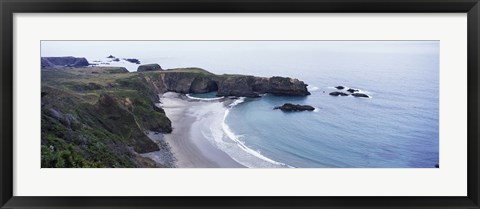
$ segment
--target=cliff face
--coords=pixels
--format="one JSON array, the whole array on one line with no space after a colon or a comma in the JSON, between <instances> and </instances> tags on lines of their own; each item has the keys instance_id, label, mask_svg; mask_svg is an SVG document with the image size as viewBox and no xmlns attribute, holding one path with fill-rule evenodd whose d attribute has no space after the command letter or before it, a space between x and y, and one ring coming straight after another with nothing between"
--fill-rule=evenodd
<instances>
[{"instance_id":1,"label":"cliff face","mask_svg":"<svg viewBox=\"0 0 480 209\"><path fill-rule=\"evenodd\" d=\"M70 67L84 67L89 65L89 62L84 58L79 58L68 56L70 57L42 57L41 60L41 68L51 68Z\"/></svg>"},{"instance_id":2,"label":"cliff face","mask_svg":"<svg viewBox=\"0 0 480 209\"><path fill-rule=\"evenodd\" d=\"M41 139L42 167L148 167L156 167L155 163L136 154L161 150L159 146L145 135L144 131L146 127L139 125L139 117L120 104L120 100L109 94L102 94L96 101L86 102L73 92L47 87L42 87L41 130ZM159 121L158 116L151 120Z\"/></svg>"},{"instance_id":3,"label":"cliff face","mask_svg":"<svg viewBox=\"0 0 480 209\"><path fill-rule=\"evenodd\" d=\"M181 93L203 93L217 91L218 96L232 96L257 97L264 93L271 93L276 95L299 96L309 95L305 83L296 79L280 77L265 78L241 75L216 75L198 68L177 69L137 73L130 73L123 69L108 67L93 67L69 69L50 68L42 70L41 107L41 141L42 167L173 167L173 157L166 164L160 165L149 159L138 154L156 151L164 152L166 156L173 156L166 142L158 141L154 142L148 137L148 133L158 134L172 132L172 125L165 112L161 107L155 105L158 101L158 94L170 91Z\"/></svg>"},{"instance_id":4,"label":"cliff face","mask_svg":"<svg viewBox=\"0 0 480 209\"><path fill-rule=\"evenodd\" d=\"M191 72L164 71L165 73L159 74L155 81L155 86L163 92L170 91L181 93L204 93L216 91L218 96L230 96L253 97L259 97L260 94L269 93L276 95L287 96L303 96L310 95L304 82L297 79L282 77L274 77L268 78L240 75L215 75L199 69L196 73L193 69Z\"/></svg>"},{"instance_id":5,"label":"cliff face","mask_svg":"<svg viewBox=\"0 0 480 209\"><path fill-rule=\"evenodd\" d=\"M171 123L163 109L155 105L158 101L157 91L151 83L142 74L124 73L110 74L110 68L77 68L70 70L49 68L42 71L41 116L41 138L42 167L171 167L171 164L160 165L151 160L138 154L159 151L169 154L169 148L165 142L154 142L147 136L146 132L163 133L168 133L172 131Z\"/></svg>"},{"instance_id":6,"label":"cliff face","mask_svg":"<svg viewBox=\"0 0 480 209\"><path fill-rule=\"evenodd\" d=\"M310 95L306 87L307 86L304 82L297 79L288 78L282 77L273 77L269 79L268 80L268 89L266 93L271 93L275 95L297 96L305 96Z\"/></svg>"},{"instance_id":7,"label":"cliff face","mask_svg":"<svg viewBox=\"0 0 480 209\"><path fill-rule=\"evenodd\" d=\"M236 76L232 78L221 78L219 82L218 95L221 96L235 96L254 97L258 97L259 94L270 93L275 95L286 96L305 96L310 95L306 87L307 86L304 82L297 79L288 78L284 77L276 77L266 78L250 76Z\"/></svg>"}]
</instances>

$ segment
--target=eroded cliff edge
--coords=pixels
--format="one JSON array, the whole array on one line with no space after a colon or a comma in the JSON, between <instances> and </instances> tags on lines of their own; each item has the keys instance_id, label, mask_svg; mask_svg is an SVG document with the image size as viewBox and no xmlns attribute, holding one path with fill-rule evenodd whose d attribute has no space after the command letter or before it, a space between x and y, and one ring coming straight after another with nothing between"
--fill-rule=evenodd
<instances>
[{"instance_id":1,"label":"eroded cliff edge","mask_svg":"<svg viewBox=\"0 0 480 209\"><path fill-rule=\"evenodd\" d=\"M149 79L153 82L157 90L163 93L169 91L180 93L204 93L216 91L218 96L258 97L262 94L269 93L276 95L287 96L306 96L311 94L307 89L307 84L300 80L286 77L281 77L277 76L268 78L262 77L257 77L249 75L227 75L229 74L219 75L214 74L199 68L184 68L180 69L176 69L166 70L159 73L148 74Z\"/></svg>"},{"instance_id":2,"label":"eroded cliff edge","mask_svg":"<svg viewBox=\"0 0 480 209\"><path fill-rule=\"evenodd\" d=\"M188 68L157 71L131 73L117 67L67 67L63 68L56 66L42 69L41 107L42 111L42 139L41 143L42 167L172 167L171 163L160 165L138 154L155 151L170 152L166 143L155 143L148 137L149 133L168 133L172 131L172 125L162 108L156 105L159 99L158 94L170 91L181 93L202 93L216 91L219 96L232 96L257 97L261 94L266 93L291 96L305 96L310 94L307 89L305 83L296 79L280 77L265 78L245 75L216 75L199 68Z\"/></svg>"}]
</instances>

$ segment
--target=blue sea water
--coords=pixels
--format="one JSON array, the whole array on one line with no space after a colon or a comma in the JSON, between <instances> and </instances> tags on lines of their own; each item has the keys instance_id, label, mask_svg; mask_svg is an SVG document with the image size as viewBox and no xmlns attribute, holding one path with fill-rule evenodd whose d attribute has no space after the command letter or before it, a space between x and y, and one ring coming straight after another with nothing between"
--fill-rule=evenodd
<instances>
[{"instance_id":1,"label":"blue sea water","mask_svg":"<svg viewBox=\"0 0 480 209\"><path fill-rule=\"evenodd\" d=\"M60 55L85 56L90 60L114 54L118 56L139 58L145 62L157 62L164 68L189 67L200 67L218 74L231 73L261 76L287 76L297 78L308 84L311 95L306 97L280 97L267 94L260 98L247 99L229 109L225 122L238 140L249 148L274 161L294 167L310 168L314 167L383 168L414 168L421 167L430 168L439 163L439 52L440 42L436 41L171 41L163 42L159 41L147 44L143 42L123 44L118 42L100 43L96 42L72 43L91 49L82 53L81 47L74 52L62 51ZM328 95L338 85L360 89L372 98L336 97ZM272 108L287 102L312 105L317 109L312 112L300 112L286 113ZM57 56L54 42L50 45L42 43L42 55ZM90 50L96 46L99 50Z\"/></svg>"}]
</instances>

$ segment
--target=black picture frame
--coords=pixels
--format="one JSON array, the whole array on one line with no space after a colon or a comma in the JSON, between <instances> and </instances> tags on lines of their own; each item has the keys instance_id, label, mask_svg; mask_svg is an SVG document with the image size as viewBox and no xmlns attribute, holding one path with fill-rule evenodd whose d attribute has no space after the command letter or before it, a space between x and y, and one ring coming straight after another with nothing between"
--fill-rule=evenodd
<instances>
[{"instance_id":1,"label":"black picture frame","mask_svg":"<svg viewBox=\"0 0 480 209\"><path fill-rule=\"evenodd\" d=\"M479 108L479 62L480 58L479 35L480 5L478 0L335 0L223 0L87 0L83 1L75 0L1 0L1 54L0 59L1 67L0 101L1 132L0 155L0 202L1 208L135 208L470 208L479 208L479 133L480 129L478 124ZM12 195L13 189L13 110L15 106L13 102L13 13L125 13L154 13L158 12L173 13L197 13L201 12L226 13L278 13L282 12L311 13L323 12L334 13L467 13L468 23L468 152L468 195L464 197L301 197L140 197L24 197Z\"/></svg>"}]
</instances>

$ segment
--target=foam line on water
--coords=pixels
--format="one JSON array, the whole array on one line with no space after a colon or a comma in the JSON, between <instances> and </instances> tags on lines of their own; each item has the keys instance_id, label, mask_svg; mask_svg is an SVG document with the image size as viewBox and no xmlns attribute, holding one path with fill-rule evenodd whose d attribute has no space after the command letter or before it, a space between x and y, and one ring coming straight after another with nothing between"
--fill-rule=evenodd
<instances>
[{"instance_id":1,"label":"foam line on water","mask_svg":"<svg viewBox=\"0 0 480 209\"><path fill-rule=\"evenodd\" d=\"M235 100L235 101L228 105L229 108L231 108L235 106L244 102L245 101L245 97L241 97Z\"/></svg>"},{"instance_id":2,"label":"foam line on water","mask_svg":"<svg viewBox=\"0 0 480 209\"><path fill-rule=\"evenodd\" d=\"M245 145L242 141L240 141L238 136L234 134L232 130L230 128L226 123L226 119L229 113L229 112L228 108L225 112L222 124L222 128L227 137L236 143L238 147L239 147L246 152L260 159L275 165L285 166L288 167L292 167L290 166L273 160L263 155L256 151L251 149ZM237 105L244 101L242 101L232 106Z\"/></svg>"},{"instance_id":3,"label":"foam line on water","mask_svg":"<svg viewBox=\"0 0 480 209\"><path fill-rule=\"evenodd\" d=\"M208 98L204 98L194 97L189 94L186 94L185 96L190 99L204 101L214 101L219 100L224 98L222 97Z\"/></svg>"},{"instance_id":4,"label":"foam line on water","mask_svg":"<svg viewBox=\"0 0 480 209\"><path fill-rule=\"evenodd\" d=\"M308 91L313 92L314 91L318 91L319 89L319 87L311 85L310 85L308 86L307 87Z\"/></svg>"},{"instance_id":5,"label":"foam line on water","mask_svg":"<svg viewBox=\"0 0 480 209\"><path fill-rule=\"evenodd\" d=\"M374 98L371 96L372 92L364 90L357 88L353 88L346 86L342 86L345 88L340 90L335 87L330 86L326 88L331 89L335 89L337 91L342 92L346 92L350 93L347 90L351 88L352 89L358 90L354 93L361 93L366 94L370 97L368 98L363 98L366 99ZM349 96L351 96L350 94Z\"/></svg>"}]
</instances>

